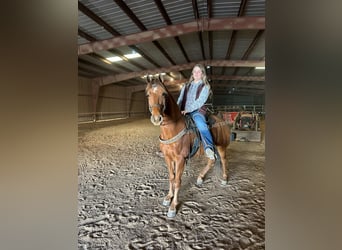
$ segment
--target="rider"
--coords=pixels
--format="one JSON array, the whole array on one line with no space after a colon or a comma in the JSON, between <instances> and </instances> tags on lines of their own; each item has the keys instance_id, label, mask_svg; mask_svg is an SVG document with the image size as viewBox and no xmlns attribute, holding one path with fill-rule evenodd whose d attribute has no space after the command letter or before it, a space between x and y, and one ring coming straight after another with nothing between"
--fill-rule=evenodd
<instances>
[{"instance_id":1,"label":"rider","mask_svg":"<svg viewBox=\"0 0 342 250\"><path fill-rule=\"evenodd\" d=\"M204 66L200 64L197 64L193 67L191 76L188 83L182 87L177 103L180 108L183 115L188 114L192 117L200 133L206 155L210 159L215 159L214 148L212 136L210 131L207 125L205 116L206 108L204 105L208 98L210 93L210 85L207 79L206 72Z\"/></svg>"}]
</instances>

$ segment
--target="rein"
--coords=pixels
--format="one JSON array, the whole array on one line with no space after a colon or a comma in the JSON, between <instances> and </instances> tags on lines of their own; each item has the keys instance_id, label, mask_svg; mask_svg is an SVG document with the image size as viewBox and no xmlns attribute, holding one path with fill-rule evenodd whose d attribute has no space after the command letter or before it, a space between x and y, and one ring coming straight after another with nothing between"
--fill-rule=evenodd
<instances>
[{"instance_id":1,"label":"rein","mask_svg":"<svg viewBox=\"0 0 342 250\"><path fill-rule=\"evenodd\" d=\"M159 104L154 104L150 106L149 107L149 111L152 112L152 108L155 107L159 107L157 108L163 107L162 112L166 111L165 110L165 105Z\"/></svg>"}]
</instances>

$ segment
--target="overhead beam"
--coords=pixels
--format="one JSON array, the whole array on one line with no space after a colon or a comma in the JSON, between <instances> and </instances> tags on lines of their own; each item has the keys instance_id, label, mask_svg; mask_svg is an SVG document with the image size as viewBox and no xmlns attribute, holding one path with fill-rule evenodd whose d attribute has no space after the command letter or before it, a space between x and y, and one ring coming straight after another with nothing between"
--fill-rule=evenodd
<instances>
[{"instance_id":1,"label":"overhead beam","mask_svg":"<svg viewBox=\"0 0 342 250\"><path fill-rule=\"evenodd\" d=\"M79 1L78 2L78 9L84 14L90 18L94 21L99 25L105 29L110 33L116 36L121 35L107 23L98 16Z\"/></svg>"},{"instance_id":2,"label":"overhead beam","mask_svg":"<svg viewBox=\"0 0 342 250\"><path fill-rule=\"evenodd\" d=\"M206 60L184 64L176 65L172 66L146 70L134 72L118 74L101 77L96 79L101 86L123 81L130 79L144 76L150 74L156 74L164 72L179 71L185 70L193 68L196 64L209 65L217 67L250 67L265 66L265 61L255 60Z\"/></svg>"},{"instance_id":3,"label":"overhead beam","mask_svg":"<svg viewBox=\"0 0 342 250\"><path fill-rule=\"evenodd\" d=\"M134 13L123 0L114 0L114 1L126 14L142 31L148 31L147 27L144 25ZM176 64L171 57L167 52L160 44L158 41L152 41L152 42L159 50L169 61L170 63L174 65Z\"/></svg>"},{"instance_id":4,"label":"overhead beam","mask_svg":"<svg viewBox=\"0 0 342 250\"><path fill-rule=\"evenodd\" d=\"M174 81L167 80L163 83L167 86L172 87L178 87L179 89L179 85L186 83L189 80L187 79L182 79L180 80L172 80ZM243 86L245 86L251 88L255 87L256 88L264 89L264 85L256 84L249 84L251 83L241 84L237 85L238 87ZM255 79L245 79L245 77L241 76L233 76L231 77L235 79L233 80L249 81L254 82L258 81L262 81L261 80ZM211 83L212 88L219 87L231 87L231 84L223 83ZM229 79L229 76L228 77Z\"/></svg>"},{"instance_id":5,"label":"overhead beam","mask_svg":"<svg viewBox=\"0 0 342 250\"><path fill-rule=\"evenodd\" d=\"M206 59L205 54L203 42L203 39L202 32L199 32L199 30L197 30L198 40L200 43L201 51L202 55L202 59L204 60ZM200 17L198 9L197 0L192 0L192 3L194 15L197 24L200 19Z\"/></svg>"},{"instance_id":6,"label":"overhead beam","mask_svg":"<svg viewBox=\"0 0 342 250\"><path fill-rule=\"evenodd\" d=\"M170 18L167 13L166 9L165 9L163 4L161 0L154 0L154 1L163 17L167 25L172 25L172 22ZM189 61L190 63L190 59L189 59L185 50L178 36L175 36L174 38L176 42L183 54L183 55L188 63Z\"/></svg>"},{"instance_id":7,"label":"overhead beam","mask_svg":"<svg viewBox=\"0 0 342 250\"><path fill-rule=\"evenodd\" d=\"M78 54L86 54L114 48L124 46L134 45L140 43L149 42L165 38L178 36L194 32L222 30L261 30L265 29L265 17L231 17L227 18L202 18L191 22L180 24L166 26L165 28L150 30L124 36L114 37L109 39L83 44L78 46Z\"/></svg>"},{"instance_id":8,"label":"overhead beam","mask_svg":"<svg viewBox=\"0 0 342 250\"><path fill-rule=\"evenodd\" d=\"M211 75L207 77L214 80L233 80L244 81L261 82L265 81L265 77L263 76L239 76L233 75L229 76L227 75L223 76L219 75ZM167 80L165 81L165 85L173 85L182 84L186 83L189 79L182 79L178 80L171 80L173 81ZM210 85L214 86L227 86L227 84L221 84L220 84L215 83Z\"/></svg>"},{"instance_id":9,"label":"overhead beam","mask_svg":"<svg viewBox=\"0 0 342 250\"><path fill-rule=\"evenodd\" d=\"M265 77L263 76L247 76L229 75L212 75L208 77L213 80L231 80L248 81L265 81Z\"/></svg>"},{"instance_id":10,"label":"overhead beam","mask_svg":"<svg viewBox=\"0 0 342 250\"><path fill-rule=\"evenodd\" d=\"M252 84L247 83L243 84L234 85L228 84L223 84L219 83L221 84L211 84L213 90L214 89L218 90L222 89L233 88L231 87L238 88L254 89L257 90L265 90L265 86L264 85ZM225 88L220 88L223 87Z\"/></svg>"},{"instance_id":11,"label":"overhead beam","mask_svg":"<svg viewBox=\"0 0 342 250\"><path fill-rule=\"evenodd\" d=\"M251 43L245 52L241 59L242 60L247 60L247 58L248 58L250 54L253 50L260 38L264 32L264 30L259 30ZM233 75L236 75L239 69L240 68L235 68L234 73L233 71Z\"/></svg>"},{"instance_id":12,"label":"overhead beam","mask_svg":"<svg viewBox=\"0 0 342 250\"><path fill-rule=\"evenodd\" d=\"M96 38L86 33L79 29L78 30L78 35L88 40L89 41L93 42L97 40Z\"/></svg>"},{"instance_id":13,"label":"overhead beam","mask_svg":"<svg viewBox=\"0 0 342 250\"><path fill-rule=\"evenodd\" d=\"M259 92L251 91L241 91L237 92L233 92L229 94L224 92L219 92L215 93L215 96L219 96L221 95L228 96L226 95L233 96L263 96L265 94L264 91L257 91Z\"/></svg>"},{"instance_id":14,"label":"overhead beam","mask_svg":"<svg viewBox=\"0 0 342 250\"><path fill-rule=\"evenodd\" d=\"M78 6L80 11L82 12L95 22L104 28L110 33L114 36L118 37L122 35L121 34L110 26L109 24L99 17L84 5L83 4L79 2ZM142 51L140 49L133 45L131 45L130 48L138 52L144 58L152 64L156 66L157 67L161 67L157 64L148 56ZM78 30L78 34L91 42L98 40L94 37L93 37L79 29ZM100 60L104 61L101 59L100 59Z\"/></svg>"}]
</instances>

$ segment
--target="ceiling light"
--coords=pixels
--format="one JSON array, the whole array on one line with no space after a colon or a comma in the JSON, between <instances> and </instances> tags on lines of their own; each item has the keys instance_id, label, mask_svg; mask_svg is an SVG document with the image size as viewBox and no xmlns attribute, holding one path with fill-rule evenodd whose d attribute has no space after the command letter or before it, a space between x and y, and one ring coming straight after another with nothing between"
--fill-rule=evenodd
<instances>
[{"instance_id":1,"label":"ceiling light","mask_svg":"<svg viewBox=\"0 0 342 250\"><path fill-rule=\"evenodd\" d=\"M138 53L132 53L130 54L125 54L124 56L129 59L141 57L142 56Z\"/></svg>"},{"instance_id":2,"label":"ceiling light","mask_svg":"<svg viewBox=\"0 0 342 250\"><path fill-rule=\"evenodd\" d=\"M111 65L112 63L106 58L101 58L100 60L106 63Z\"/></svg>"},{"instance_id":3,"label":"ceiling light","mask_svg":"<svg viewBox=\"0 0 342 250\"><path fill-rule=\"evenodd\" d=\"M119 56L116 56L107 58L106 59L112 62L122 61L122 58L118 57Z\"/></svg>"},{"instance_id":4,"label":"ceiling light","mask_svg":"<svg viewBox=\"0 0 342 250\"><path fill-rule=\"evenodd\" d=\"M263 67L255 67L255 69L265 69L265 66L261 66Z\"/></svg>"}]
</instances>

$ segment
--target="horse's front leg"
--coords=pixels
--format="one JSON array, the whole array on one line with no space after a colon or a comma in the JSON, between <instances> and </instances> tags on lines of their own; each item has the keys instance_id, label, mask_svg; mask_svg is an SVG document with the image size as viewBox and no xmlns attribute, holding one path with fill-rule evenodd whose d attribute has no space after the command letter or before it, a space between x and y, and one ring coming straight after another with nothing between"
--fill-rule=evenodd
<instances>
[{"instance_id":1,"label":"horse's front leg","mask_svg":"<svg viewBox=\"0 0 342 250\"><path fill-rule=\"evenodd\" d=\"M174 164L170 157L169 157L165 155L165 160L168 168L169 178L169 190L168 195L164 198L163 202L163 206L170 206L172 198L173 198L174 192L174 176L175 178L174 169Z\"/></svg>"},{"instance_id":2,"label":"horse's front leg","mask_svg":"<svg viewBox=\"0 0 342 250\"><path fill-rule=\"evenodd\" d=\"M182 156L178 156L180 157L173 163L175 163L174 168L175 175L173 176L175 177L174 180L173 185L174 183L173 189L174 187L174 196L171 204L169 208L167 216L170 218L171 218L175 217L178 203L178 195L181 185L181 178L184 170L185 164L185 160Z\"/></svg>"}]
</instances>

